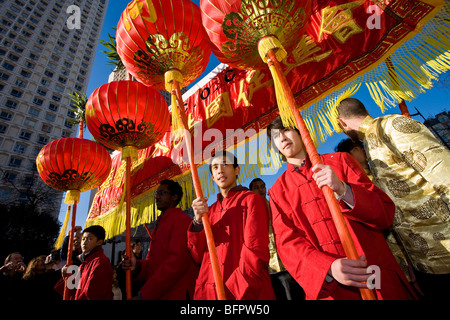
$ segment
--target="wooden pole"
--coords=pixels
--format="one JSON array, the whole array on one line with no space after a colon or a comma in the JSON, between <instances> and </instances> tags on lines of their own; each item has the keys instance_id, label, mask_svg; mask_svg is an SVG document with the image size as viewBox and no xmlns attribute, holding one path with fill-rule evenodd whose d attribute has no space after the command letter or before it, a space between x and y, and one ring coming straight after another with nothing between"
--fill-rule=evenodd
<instances>
[{"instance_id":1,"label":"wooden pole","mask_svg":"<svg viewBox=\"0 0 450 320\"><path fill-rule=\"evenodd\" d=\"M126 159L125 187L126 197L126 232L125 236L126 244L126 249L125 249L127 257L131 260L131 254L133 254L131 250L131 185L130 181L131 169L131 164L132 160L129 155ZM131 268L126 271L126 296L128 300L132 298L131 277Z\"/></svg>"},{"instance_id":2,"label":"wooden pole","mask_svg":"<svg viewBox=\"0 0 450 320\"><path fill-rule=\"evenodd\" d=\"M391 58L389 56L387 59L386 57L385 63L387 67L389 76L393 82L394 82L398 85L397 73L396 73L394 65ZM404 100L402 99L399 103L399 107L402 115L406 116L410 118L411 118L408 108Z\"/></svg>"},{"instance_id":3,"label":"wooden pole","mask_svg":"<svg viewBox=\"0 0 450 320\"><path fill-rule=\"evenodd\" d=\"M181 93L178 81L174 80L173 83L174 89L172 94L176 95L179 106L180 116L185 132L185 139L192 176L195 192L198 197L203 197L203 194L196 166L194 160L194 154L191 135L189 133L189 128L184 108L184 104L182 100ZM222 276L220 270L215 243L209 219L207 214L202 214L202 220L207 242L208 249L210 256L216 288L217 295L219 300L226 300L226 298ZM176 109L176 105L171 107Z\"/></svg>"},{"instance_id":4,"label":"wooden pole","mask_svg":"<svg viewBox=\"0 0 450 320\"><path fill-rule=\"evenodd\" d=\"M66 265L69 266L73 264L73 260L72 255L73 255L74 235L76 220L76 215L77 205L76 201L73 205L72 210L71 228L69 231L69 236L68 249ZM66 277L64 281L65 281L63 300L68 300L69 298L69 293L67 285L67 281L68 277Z\"/></svg>"},{"instance_id":5,"label":"wooden pole","mask_svg":"<svg viewBox=\"0 0 450 320\"><path fill-rule=\"evenodd\" d=\"M274 66L279 79L283 88L283 92L286 96L288 103L293 114L302 139L313 166L317 164L323 164L304 121L296 105L296 102L288 83L282 71L281 67L272 50L267 53L269 58L268 65L270 62ZM337 199L335 198L333 190L329 186L324 186L322 189L332 217L345 252L348 258L351 259L359 260L359 257L344 218L340 209ZM359 289L364 300L377 300L372 290L364 288Z\"/></svg>"}]
</instances>

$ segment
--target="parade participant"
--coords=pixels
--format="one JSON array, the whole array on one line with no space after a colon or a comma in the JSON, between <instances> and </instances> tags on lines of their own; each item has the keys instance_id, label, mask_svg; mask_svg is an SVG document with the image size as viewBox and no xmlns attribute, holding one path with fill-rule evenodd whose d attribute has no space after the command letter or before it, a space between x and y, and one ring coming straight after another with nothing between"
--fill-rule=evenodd
<instances>
[{"instance_id":1,"label":"parade participant","mask_svg":"<svg viewBox=\"0 0 450 320\"><path fill-rule=\"evenodd\" d=\"M287 169L277 180L269 192L275 236L278 252L287 270L295 278L306 293L306 299L361 299L359 288L375 287L377 299L413 299L411 288L389 249L381 231L392 224L395 207L387 195L373 184L353 157L345 153L332 153L321 156L322 164L312 165L297 129L285 128L280 118L276 118L268 127L268 135L287 163ZM347 259L322 191L322 186L328 186L334 191L359 256L359 260ZM375 265L379 273L375 272L374 278L367 267ZM370 277L371 282L366 284Z\"/></svg>"},{"instance_id":2,"label":"parade participant","mask_svg":"<svg viewBox=\"0 0 450 320\"><path fill-rule=\"evenodd\" d=\"M249 189L254 192L261 195L265 200L269 215L269 249L270 255L269 266L268 268L276 297L277 300L304 300L304 293L302 289L295 280L286 270L277 252L271 221L271 214L269 202L266 198L267 191L265 182L260 178L254 178L249 185Z\"/></svg>"},{"instance_id":3,"label":"parade participant","mask_svg":"<svg viewBox=\"0 0 450 320\"><path fill-rule=\"evenodd\" d=\"M401 115L387 115L373 119L361 101L353 98L343 99L337 108L338 114L338 121L345 132L352 140L362 140L365 146L371 170L377 185L392 198L397 209L393 228L412 264L417 281L426 298L441 297L447 293L450 282L450 187L450 151L442 146L427 128L419 122Z\"/></svg>"},{"instance_id":4,"label":"parade participant","mask_svg":"<svg viewBox=\"0 0 450 320\"><path fill-rule=\"evenodd\" d=\"M341 140L334 150L337 152L346 152L352 155L361 165L369 178L373 181L373 177L368 164L368 160L364 150L364 146L362 142L358 140L353 142L351 139L347 138L348 139Z\"/></svg>"},{"instance_id":5,"label":"parade participant","mask_svg":"<svg viewBox=\"0 0 450 320\"><path fill-rule=\"evenodd\" d=\"M145 260L137 260L133 254L130 260L125 255L122 262L122 269L132 268L133 272L133 276L136 280L145 282L138 293L138 298L146 300L183 300L192 298L194 291L195 282L198 272L198 268L195 264L187 248L187 231L192 219L185 213L181 209L177 207L181 200L183 195L183 191L181 187L177 182L170 180L162 180L155 194L157 209L161 211L151 235L151 239L149 250Z\"/></svg>"},{"instance_id":6,"label":"parade participant","mask_svg":"<svg viewBox=\"0 0 450 320\"><path fill-rule=\"evenodd\" d=\"M400 266L406 277L410 282L416 290L420 292L413 270L410 264L407 257L404 252L403 248L399 245L392 231L392 226L383 232L388 245L396 260ZM373 176L371 172L368 164L368 160L365 152L363 144L360 140L354 141L348 137L347 139L341 140L334 150L337 152L346 152L354 156L356 160L360 163L367 175L373 183Z\"/></svg>"},{"instance_id":7,"label":"parade participant","mask_svg":"<svg viewBox=\"0 0 450 320\"><path fill-rule=\"evenodd\" d=\"M105 232L104 228L98 225L93 225L83 230L81 242L82 254L78 257L82 264L78 268L77 272L74 276L74 281L70 280L73 285L71 289L69 285L69 300L113 300L112 286L113 278L113 270L109 260L103 252L102 246L105 239ZM64 281L62 278L54 287L62 295L64 290ZM64 278L68 276L68 266L66 264L61 271Z\"/></svg>"},{"instance_id":8,"label":"parade participant","mask_svg":"<svg viewBox=\"0 0 450 320\"><path fill-rule=\"evenodd\" d=\"M206 198L198 198L193 201L194 219L188 233L188 246L195 261L201 264L199 275L196 284L194 299L205 300L212 300L217 299L216 291L210 256L207 247L206 238L202 223L202 214L208 214L215 243L227 300L275 299L268 270L269 253L268 222L267 208L262 197L237 184L237 179L240 169L235 155L221 151L212 156L210 164L210 171L213 179L220 191L217 196L217 200L209 209Z\"/></svg>"},{"instance_id":9,"label":"parade participant","mask_svg":"<svg viewBox=\"0 0 450 320\"><path fill-rule=\"evenodd\" d=\"M22 296L21 293L21 280L26 270L26 266L24 262L23 256L18 252L13 252L7 256L4 262L4 265L0 267L0 301L11 301L20 300Z\"/></svg>"}]
</instances>

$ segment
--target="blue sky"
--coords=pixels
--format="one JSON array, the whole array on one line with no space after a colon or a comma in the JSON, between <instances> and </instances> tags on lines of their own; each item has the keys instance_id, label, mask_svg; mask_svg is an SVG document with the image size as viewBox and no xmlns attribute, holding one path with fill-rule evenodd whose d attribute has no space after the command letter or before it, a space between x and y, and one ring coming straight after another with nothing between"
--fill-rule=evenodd
<instances>
[{"instance_id":1,"label":"blue sky","mask_svg":"<svg viewBox=\"0 0 450 320\"><path fill-rule=\"evenodd\" d=\"M450 110L450 89L431 89L414 100L406 103L411 114L416 113L415 107L427 118L445 110ZM103 45L99 44L97 50L91 75L86 93L88 97L97 88L108 81L108 76L113 71L113 66L108 64L108 60L106 54L99 52L104 49ZM108 40L108 34L114 34L113 26L114 28L117 24L123 11L129 2L121 0L110 0L100 38L103 40ZM380 110L371 99L365 86L361 87L354 97L360 99L366 106L372 116L377 117L382 115ZM89 196L90 192L83 192L78 206L76 224L84 227L88 211ZM328 153L334 151L334 147L338 144L340 140L347 138L345 134L335 134L317 149L319 153ZM203 76L207 74L221 62L212 54L208 66L203 75L198 78L199 81ZM262 177L269 189L277 178L284 170L283 168L275 175ZM63 204L61 208L59 220L63 221L67 207ZM384 114L400 113L398 108L390 108ZM84 137L89 139L92 135L85 129ZM422 122L422 117L416 116L413 118ZM251 180L250 179L242 184L247 187ZM199 6L200 0L194 0L193 2Z\"/></svg>"}]
</instances>

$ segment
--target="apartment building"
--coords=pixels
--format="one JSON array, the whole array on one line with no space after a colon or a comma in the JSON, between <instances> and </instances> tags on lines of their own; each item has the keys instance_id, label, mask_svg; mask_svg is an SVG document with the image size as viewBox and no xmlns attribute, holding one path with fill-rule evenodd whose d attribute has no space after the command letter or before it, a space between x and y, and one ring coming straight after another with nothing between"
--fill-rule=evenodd
<instances>
[{"instance_id":1,"label":"apartment building","mask_svg":"<svg viewBox=\"0 0 450 320\"><path fill-rule=\"evenodd\" d=\"M69 94L75 92L86 92L93 63L108 5L108 0L0 0L0 189L0 201L27 201L25 191L31 184L43 188L36 170L35 159L42 147L51 141L61 138L76 136L78 127L69 121L74 118ZM60 192L55 210L46 210L57 218L62 197Z\"/></svg>"}]
</instances>

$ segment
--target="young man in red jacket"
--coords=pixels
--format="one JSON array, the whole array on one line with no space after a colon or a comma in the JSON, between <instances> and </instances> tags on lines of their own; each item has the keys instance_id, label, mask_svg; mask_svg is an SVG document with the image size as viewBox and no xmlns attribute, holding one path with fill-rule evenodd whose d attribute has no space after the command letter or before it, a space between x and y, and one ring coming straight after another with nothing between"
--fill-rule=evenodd
<instances>
[{"instance_id":1,"label":"young man in red jacket","mask_svg":"<svg viewBox=\"0 0 450 320\"><path fill-rule=\"evenodd\" d=\"M152 232L150 245L147 256L145 260L136 260L133 254L130 261L125 255L122 264L123 269L131 268L133 270L132 277L139 281L145 281L138 294L138 298L146 300L183 300L192 298L194 290L195 282L198 272L198 268L195 264L187 248L187 231L192 219L179 208L176 207L180 202L183 195L183 191L181 187L177 182L170 180L162 180L155 194L156 206L161 213L156 222L156 225Z\"/></svg>"},{"instance_id":2,"label":"young man in red jacket","mask_svg":"<svg viewBox=\"0 0 450 320\"><path fill-rule=\"evenodd\" d=\"M282 156L282 160L287 161L287 169L277 180L269 191L275 236L278 252L286 268L305 291L307 299L361 299L359 288L366 288L370 277L370 285L375 286L377 299L413 299L412 289L392 254L381 232L391 225L394 218L395 206L389 197L371 182L356 159L346 153L333 153L321 155L323 164L312 166L297 129L285 128L278 117L269 126L267 130L270 140L275 144ZM356 260L347 259L323 194L320 188L327 185L334 191L360 258ZM367 266L376 266L380 271L374 279Z\"/></svg>"},{"instance_id":3,"label":"young man in red jacket","mask_svg":"<svg viewBox=\"0 0 450 320\"><path fill-rule=\"evenodd\" d=\"M84 229L82 233L81 246L82 253L78 257L81 263L74 278L68 280L69 284L69 300L113 300L112 286L113 278L113 270L110 261L103 252L102 246L105 238L105 231L103 227L95 225ZM64 290L64 281L62 278L55 286L55 290L62 294ZM67 270L69 266L62 267L63 276L67 275Z\"/></svg>"},{"instance_id":4,"label":"young man in red jacket","mask_svg":"<svg viewBox=\"0 0 450 320\"><path fill-rule=\"evenodd\" d=\"M268 270L269 255L268 218L267 208L264 199L259 195L237 184L237 178L240 168L234 155L227 152L222 151L213 155L210 165L211 174L220 191L217 197L217 201L208 209L207 198L196 198L192 204L195 216L188 233L188 243L192 256L197 263L201 263L199 274L196 284L194 299L203 300L217 300L216 288L204 231L201 218L202 214L208 214L215 243L227 300L238 300L275 299Z\"/></svg>"}]
</instances>

